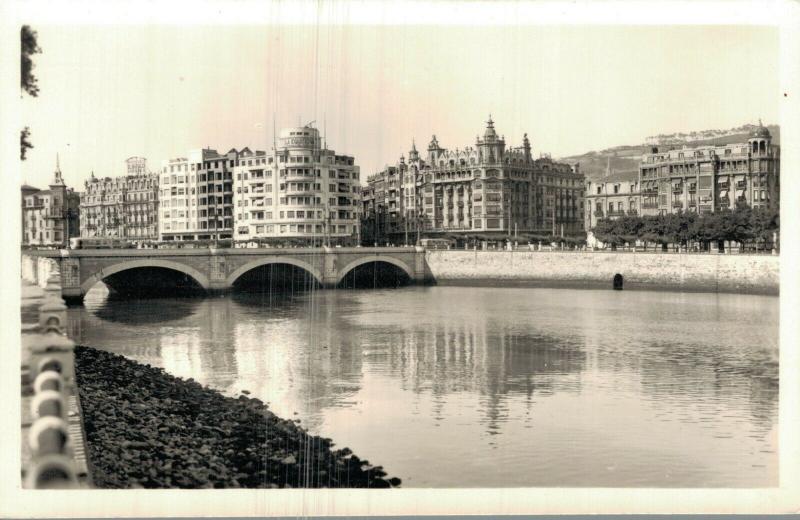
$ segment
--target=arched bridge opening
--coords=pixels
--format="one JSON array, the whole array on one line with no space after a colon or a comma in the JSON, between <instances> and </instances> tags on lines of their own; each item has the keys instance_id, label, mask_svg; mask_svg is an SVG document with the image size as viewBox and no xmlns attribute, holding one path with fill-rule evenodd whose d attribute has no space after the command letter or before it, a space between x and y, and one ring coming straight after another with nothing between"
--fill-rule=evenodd
<instances>
[{"instance_id":1,"label":"arched bridge opening","mask_svg":"<svg viewBox=\"0 0 800 520\"><path fill-rule=\"evenodd\" d=\"M143 266L121 270L102 278L102 282L108 287L110 297L133 298L185 297L192 296L197 296L205 294L204 288L200 282L187 273L166 267L158 266Z\"/></svg>"},{"instance_id":2,"label":"arched bridge opening","mask_svg":"<svg viewBox=\"0 0 800 520\"><path fill-rule=\"evenodd\" d=\"M288 295L307 292L319 288L321 284L314 273L298 265L286 263L273 262L254 267L241 273L231 282L232 291L243 293L251 293L275 295Z\"/></svg>"},{"instance_id":3,"label":"arched bridge opening","mask_svg":"<svg viewBox=\"0 0 800 520\"><path fill-rule=\"evenodd\" d=\"M372 260L356 265L351 268L345 270L337 285L338 288L347 289L363 289L386 288L394 288L406 286L412 284L412 278L407 268L398 262L392 262L380 260Z\"/></svg>"}]
</instances>

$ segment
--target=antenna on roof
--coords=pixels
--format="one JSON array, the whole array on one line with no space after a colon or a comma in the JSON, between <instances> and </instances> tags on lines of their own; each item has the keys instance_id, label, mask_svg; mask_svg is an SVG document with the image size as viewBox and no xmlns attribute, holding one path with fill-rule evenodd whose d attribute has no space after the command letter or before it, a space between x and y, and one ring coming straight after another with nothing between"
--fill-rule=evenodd
<instances>
[{"instance_id":1,"label":"antenna on roof","mask_svg":"<svg viewBox=\"0 0 800 520\"><path fill-rule=\"evenodd\" d=\"M326 113L324 113L323 118L323 149L327 149L326 132Z\"/></svg>"},{"instance_id":2,"label":"antenna on roof","mask_svg":"<svg viewBox=\"0 0 800 520\"><path fill-rule=\"evenodd\" d=\"M276 134L276 132L275 113L273 111L273 149L275 150L277 149Z\"/></svg>"}]
</instances>

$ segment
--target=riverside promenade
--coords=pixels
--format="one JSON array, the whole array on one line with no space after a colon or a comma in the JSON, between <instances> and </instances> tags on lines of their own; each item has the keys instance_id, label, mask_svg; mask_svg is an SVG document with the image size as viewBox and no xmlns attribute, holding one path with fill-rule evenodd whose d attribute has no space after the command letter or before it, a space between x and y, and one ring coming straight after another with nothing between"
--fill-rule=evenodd
<instances>
[{"instance_id":1,"label":"riverside promenade","mask_svg":"<svg viewBox=\"0 0 800 520\"><path fill-rule=\"evenodd\" d=\"M67 379L74 371L74 367L62 367L59 375L47 369L48 356L53 350L45 346L54 342L48 341L40 320L43 308L50 304L46 290L37 285L22 281L21 292L21 334L22 344L21 389L21 465L23 486L29 488L92 488L92 481L87 462L85 440L79 396L74 380ZM59 334L58 342L69 341Z\"/></svg>"}]
</instances>

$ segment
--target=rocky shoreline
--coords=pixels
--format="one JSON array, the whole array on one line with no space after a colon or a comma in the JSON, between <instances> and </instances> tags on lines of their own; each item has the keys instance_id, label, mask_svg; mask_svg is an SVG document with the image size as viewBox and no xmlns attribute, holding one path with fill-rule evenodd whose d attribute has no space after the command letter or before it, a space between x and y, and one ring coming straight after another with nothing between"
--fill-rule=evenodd
<instances>
[{"instance_id":1,"label":"rocky shoreline","mask_svg":"<svg viewBox=\"0 0 800 520\"><path fill-rule=\"evenodd\" d=\"M400 478L389 478L380 466L371 467L367 460L361 460L347 448L334 449L332 440L309 434L294 422L276 417L261 400L242 396L235 398L227 397L192 380L184 380L170 375L162 369L140 364L118 355L84 346L75 349L77 377L87 441L89 465L95 485L100 488L295 488L384 488L400 486Z\"/></svg>"}]
</instances>

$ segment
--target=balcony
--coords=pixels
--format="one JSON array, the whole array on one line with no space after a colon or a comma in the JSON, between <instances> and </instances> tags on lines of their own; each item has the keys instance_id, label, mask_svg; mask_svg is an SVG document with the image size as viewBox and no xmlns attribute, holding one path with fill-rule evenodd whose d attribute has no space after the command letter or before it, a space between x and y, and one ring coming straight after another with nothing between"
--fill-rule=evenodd
<instances>
[{"instance_id":1,"label":"balcony","mask_svg":"<svg viewBox=\"0 0 800 520\"><path fill-rule=\"evenodd\" d=\"M594 215L595 217L600 218L604 217L604 213L603 210L595 210Z\"/></svg>"},{"instance_id":2,"label":"balcony","mask_svg":"<svg viewBox=\"0 0 800 520\"><path fill-rule=\"evenodd\" d=\"M642 208L645 209L654 209L658 208L658 203L656 202L643 202L642 204Z\"/></svg>"},{"instance_id":3,"label":"balcony","mask_svg":"<svg viewBox=\"0 0 800 520\"><path fill-rule=\"evenodd\" d=\"M612 210L614 211L609 211L608 214L609 217L617 217L626 215L624 210Z\"/></svg>"},{"instance_id":4,"label":"balcony","mask_svg":"<svg viewBox=\"0 0 800 520\"><path fill-rule=\"evenodd\" d=\"M736 189L745 189L746 187L746 181L740 181L736 183Z\"/></svg>"},{"instance_id":5,"label":"balcony","mask_svg":"<svg viewBox=\"0 0 800 520\"><path fill-rule=\"evenodd\" d=\"M672 207L675 208L682 208L683 206L683 205L682 201L673 201L672 203Z\"/></svg>"}]
</instances>

